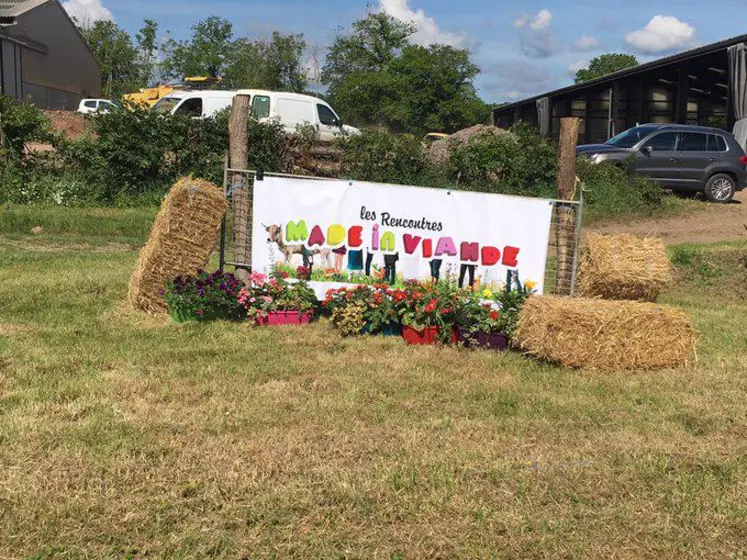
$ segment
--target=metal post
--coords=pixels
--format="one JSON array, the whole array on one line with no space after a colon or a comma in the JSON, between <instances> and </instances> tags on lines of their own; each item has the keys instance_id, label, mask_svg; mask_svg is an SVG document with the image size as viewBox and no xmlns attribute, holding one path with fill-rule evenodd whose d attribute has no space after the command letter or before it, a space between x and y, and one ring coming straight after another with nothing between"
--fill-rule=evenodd
<instances>
[{"instance_id":1,"label":"metal post","mask_svg":"<svg viewBox=\"0 0 747 560\"><path fill-rule=\"evenodd\" d=\"M609 96L607 128L607 140L613 137L613 105L615 97L613 87L610 87L609 92Z\"/></svg>"},{"instance_id":2,"label":"metal post","mask_svg":"<svg viewBox=\"0 0 747 560\"><path fill-rule=\"evenodd\" d=\"M219 259L219 269L222 273L226 264L225 259L225 252L227 229L227 214L224 214L221 224ZM228 198L228 178L229 156L227 151L224 158L224 171L223 178L224 198Z\"/></svg>"},{"instance_id":3,"label":"metal post","mask_svg":"<svg viewBox=\"0 0 747 560\"><path fill-rule=\"evenodd\" d=\"M578 262L581 239L581 230L583 214L584 195L583 194L585 185L581 184L576 216L576 221L575 244L572 271L570 294L571 297L575 296L575 289L577 277Z\"/></svg>"}]
</instances>

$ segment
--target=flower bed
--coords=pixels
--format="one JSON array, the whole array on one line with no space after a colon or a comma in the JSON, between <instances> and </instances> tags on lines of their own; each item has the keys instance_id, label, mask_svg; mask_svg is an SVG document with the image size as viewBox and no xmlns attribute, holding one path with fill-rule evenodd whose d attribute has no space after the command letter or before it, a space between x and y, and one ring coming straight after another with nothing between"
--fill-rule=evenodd
<instances>
[{"instance_id":1,"label":"flower bed","mask_svg":"<svg viewBox=\"0 0 747 560\"><path fill-rule=\"evenodd\" d=\"M173 321L180 323L192 321L227 320L242 320L246 315L246 309L239 304L238 297L243 283L232 274L219 271L209 273L198 269L195 275L187 276L180 275L169 283L163 296L168 308L169 314Z\"/></svg>"},{"instance_id":2,"label":"flower bed","mask_svg":"<svg viewBox=\"0 0 747 560\"><path fill-rule=\"evenodd\" d=\"M306 324L311 320L316 299L315 294L304 280L289 282L285 273L281 271L276 271L271 278L259 273L253 273L250 278L250 286L240 290L238 301L246 310L248 319L256 325L263 325Z\"/></svg>"},{"instance_id":3,"label":"flower bed","mask_svg":"<svg viewBox=\"0 0 747 560\"><path fill-rule=\"evenodd\" d=\"M330 290L320 305L307 282L311 271L300 266L292 280L284 269L276 269L270 277L254 272L246 285L229 273L198 271L195 276L179 276L170 283L164 297L174 322L218 320L247 320L255 326L300 325L310 323L319 309L329 318L331 323L344 336L376 335L402 336L408 344L459 344L465 347L479 347L500 350L507 350L522 305L533 292L533 285L528 283L494 293L487 289L480 292L458 288L448 282L432 283L408 282L399 290L384 284L364 285Z\"/></svg>"},{"instance_id":4,"label":"flower bed","mask_svg":"<svg viewBox=\"0 0 747 560\"><path fill-rule=\"evenodd\" d=\"M489 290L478 292L459 289L447 283L414 283L408 283L401 289L391 289L385 285L363 286L330 290L322 304L333 325L345 336L389 333L401 326L403 337L408 344L461 344L466 347L481 347L502 350L507 349L522 305L533 292L534 285L530 283L493 293Z\"/></svg>"}]
</instances>

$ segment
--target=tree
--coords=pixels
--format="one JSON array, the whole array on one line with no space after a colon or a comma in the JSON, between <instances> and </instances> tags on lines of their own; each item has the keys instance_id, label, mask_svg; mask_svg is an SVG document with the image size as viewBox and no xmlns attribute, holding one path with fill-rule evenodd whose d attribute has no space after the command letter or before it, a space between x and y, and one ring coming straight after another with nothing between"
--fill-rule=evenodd
<instances>
[{"instance_id":1,"label":"tree","mask_svg":"<svg viewBox=\"0 0 747 560\"><path fill-rule=\"evenodd\" d=\"M639 63L635 56L627 54L615 53L604 54L590 61L588 68L578 70L575 79L575 83L580 83L592 80L618 71L637 66Z\"/></svg>"},{"instance_id":2,"label":"tree","mask_svg":"<svg viewBox=\"0 0 747 560\"><path fill-rule=\"evenodd\" d=\"M355 22L351 33L346 35L340 29L328 53L322 72L322 83L328 85L332 96L337 88L341 86L348 76L361 72L381 72L396 56L397 52L409 44L408 37L415 32L415 26L404 23L383 12L371 14L364 19Z\"/></svg>"},{"instance_id":3,"label":"tree","mask_svg":"<svg viewBox=\"0 0 747 560\"><path fill-rule=\"evenodd\" d=\"M245 39L239 39L234 42L233 54L225 72L224 81L229 87L238 87L300 92L305 91L307 80L302 68L301 59L306 45L303 35L283 35L274 31L271 39L252 42Z\"/></svg>"},{"instance_id":4,"label":"tree","mask_svg":"<svg viewBox=\"0 0 747 560\"><path fill-rule=\"evenodd\" d=\"M266 88L274 90L284 90L296 92L303 92L307 84L306 77L301 67L301 58L306 47L306 42L301 34L284 36L275 31L270 42L265 45L266 75Z\"/></svg>"},{"instance_id":5,"label":"tree","mask_svg":"<svg viewBox=\"0 0 747 560\"><path fill-rule=\"evenodd\" d=\"M102 73L102 94L109 98L118 98L123 94L137 89L140 85L142 76L140 70L138 50L133 44L131 36L113 22L99 20L89 27L81 30L92 49L101 67Z\"/></svg>"},{"instance_id":6,"label":"tree","mask_svg":"<svg viewBox=\"0 0 747 560\"><path fill-rule=\"evenodd\" d=\"M165 76L172 78L182 78L186 76L222 76L225 70L231 62L236 46L233 40L233 26L228 20L215 16L211 16L192 27L192 37L187 41L177 41L172 38L168 39L165 46L166 55L162 65L162 71Z\"/></svg>"},{"instance_id":7,"label":"tree","mask_svg":"<svg viewBox=\"0 0 747 560\"><path fill-rule=\"evenodd\" d=\"M143 26L136 35L137 47L139 54L139 61L141 80L143 84L148 85L152 82L157 64L157 55L158 51L157 40L158 23L154 21L145 19L143 23Z\"/></svg>"},{"instance_id":8,"label":"tree","mask_svg":"<svg viewBox=\"0 0 747 560\"><path fill-rule=\"evenodd\" d=\"M394 130L420 133L430 131L452 131L486 120L488 112L485 104L477 97L473 82L480 69L471 62L469 51L444 45L419 46L410 44L408 39L415 29L412 25L403 23L384 13L375 13L353 24L350 35L338 34L329 52L322 75L323 82L329 85L329 95L332 103L345 117L355 123L380 125Z\"/></svg>"},{"instance_id":9,"label":"tree","mask_svg":"<svg viewBox=\"0 0 747 560\"><path fill-rule=\"evenodd\" d=\"M219 76L223 78L225 87L234 88L257 88L300 92L306 88L306 79L302 69L301 58L306 46L303 35L283 35L275 31L269 39L261 39L253 42L245 38L234 38L233 25L227 20L213 16L193 26L191 39L184 41L168 40L165 49L166 54L162 67L164 75L171 78L182 78L188 76Z\"/></svg>"}]
</instances>

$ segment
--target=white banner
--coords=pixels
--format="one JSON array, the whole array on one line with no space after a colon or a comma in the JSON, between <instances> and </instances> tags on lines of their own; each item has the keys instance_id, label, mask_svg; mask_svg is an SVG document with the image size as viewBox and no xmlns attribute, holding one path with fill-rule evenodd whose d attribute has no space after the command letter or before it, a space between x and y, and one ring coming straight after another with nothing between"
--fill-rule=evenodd
<instances>
[{"instance_id":1,"label":"white banner","mask_svg":"<svg viewBox=\"0 0 747 560\"><path fill-rule=\"evenodd\" d=\"M543 199L350 181L266 177L254 184L254 218L252 264L254 271L268 273L276 266L281 266L292 275L298 266L311 265L314 281L356 283L362 276L387 281L439 279L495 289L505 286L506 282L533 282L538 292L542 294L553 203ZM322 294L327 285L315 285L317 293Z\"/></svg>"}]
</instances>

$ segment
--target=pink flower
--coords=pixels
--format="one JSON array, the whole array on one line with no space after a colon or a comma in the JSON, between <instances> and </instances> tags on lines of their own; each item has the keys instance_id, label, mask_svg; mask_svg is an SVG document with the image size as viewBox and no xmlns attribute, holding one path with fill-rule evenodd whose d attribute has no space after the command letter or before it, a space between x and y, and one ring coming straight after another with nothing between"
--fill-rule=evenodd
<instances>
[{"instance_id":1,"label":"pink flower","mask_svg":"<svg viewBox=\"0 0 747 560\"><path fill-rule=\"evenodd\" d=\"M267 280L267 275L257 272L253 272L250 277L250 281L252 285L259 287L264 286Z\"/></svg>"},{"instance_id":2,"label":"pink flower","mask_svg":"<svg viewBox=\"0 0 747 560\"><path fill-rule=\"evenodd\" d=\"M272 303L273 300L272 297L268 296L263 296L262 300L263 299L267 304Z\"/></svg>"},{"instance_id":3,"label":"pink flower","mask_svg":"<svg viewBox=\"0 0 747 560\"><path fill-rule=\"evenodd\" d=\"M256 302L256 298L254 297L252 297L249 301L251 302L249 303L254 303Z\"/></svg>"}]
</instances>

